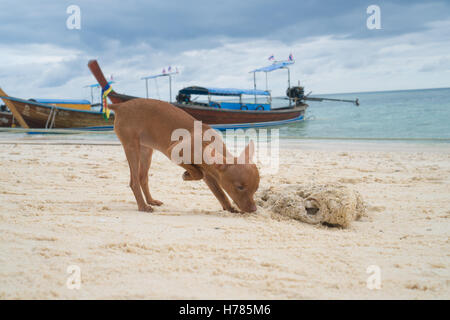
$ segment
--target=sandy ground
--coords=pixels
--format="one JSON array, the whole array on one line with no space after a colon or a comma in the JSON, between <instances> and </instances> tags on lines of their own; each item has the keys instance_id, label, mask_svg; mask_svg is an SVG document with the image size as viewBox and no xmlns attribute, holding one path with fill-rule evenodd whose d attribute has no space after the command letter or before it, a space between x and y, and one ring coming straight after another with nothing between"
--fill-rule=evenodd
<instances>
[{"instance_id":1,"label":"sandy ground","mask_svg":"<svg viewBox=\"0 0 450 320\"><path fill-rule=\"evenodd\" d=\"M358 148L328 143L331 148L315 147L312 143L282 150L280 169L278 175L263 175L261 183L262 188L272 185L300 183L340 183L360 192L367 205L367 217L355 222L347 229L330 228L322 225L310 225L291 219L273 219L266 209L259 208L257 213L243 215L224 212L203 182L185 182L181 180L182 169L175 166L160 154L155 155L150 175L150 187L155 198L163 201L164 205L151 213L139 213L129 186L129 170L121 146L81 145L44 145L0 144L0 299L83 299L106 298L219 299L224 298L247 299L289 299L332 298L395 299L400 298L450 299L450 268L450 148L446 143L433 149L421 149L420 145L399 149L396 145ZM370 274L366 272L370 265L379 266L381 274L381 289L368 290L366 282ZM68 278L67 267L77 265L81 271L81 289L69 289L66 284Z\"/></svg>"}]
</instances>

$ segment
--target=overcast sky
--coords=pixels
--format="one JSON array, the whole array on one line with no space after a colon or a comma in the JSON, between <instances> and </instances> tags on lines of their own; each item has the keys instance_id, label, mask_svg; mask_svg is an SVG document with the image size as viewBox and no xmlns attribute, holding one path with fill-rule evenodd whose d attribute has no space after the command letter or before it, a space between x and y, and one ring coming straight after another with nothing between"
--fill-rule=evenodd
<instances>
[{"instance_id":1,"label":"overcast sky","mask_svg":"<svg viewBox=\"0 0 450 320\"><path fill-rule=\"evenodd\" d=\"M291 68L292 81L300 80L308 92L322 93L371 91L441 87L450 87L450 1L379 1L375 0L271 1L254 0L200 1L102 1L51 1L47 0L33 1L1 0L0 8L0 86L10 95L26 98L90 98L90 91L84 86L95 82L87 67L88 59L97 59L108 78L113 73L116 91L139 96L145 96L145 83L140 78L146 75L158 73L169 66L178 67L181 73L174 79L174 92L188 85L249 88L254 85L250 70L269 64L268 57L273 54L277 60L286 59L292 53L297 63ZM269 74L269 86L274 95L283 95L287 85L286 71L277 71ZM377 4L381 10L381 30L369 30L366 25L368 5ZM67 9L71 5L79 5L81 12L81 30L66 28ZM159 96L154 82L150 82L150 96L168 100L168 80L164 78L158 80ZM257 77L258 88L265 89L265 79L263 73Z\"/></svg>"}]
</instances>

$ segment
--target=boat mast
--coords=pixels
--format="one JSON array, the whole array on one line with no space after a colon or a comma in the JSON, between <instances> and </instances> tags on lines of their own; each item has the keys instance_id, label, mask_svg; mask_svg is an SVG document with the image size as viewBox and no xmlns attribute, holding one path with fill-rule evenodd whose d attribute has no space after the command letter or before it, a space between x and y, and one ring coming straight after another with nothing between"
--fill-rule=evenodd
<instances>
[{"instance_id":1,"label":"boat mast","mask_svg":"<svg viewBox=\"0 0 450 320\"><path fill-rule=\"evenodd\" d=\"M169 89L170 98L169 100L171 104L172 101L172 77L173 76L169 75Z\"/></svg>"},{"instance_id":2,"label":"boat mast","mask_svg":"<svg viewBox=\"0 0 450 320\"><path fill-rule=\"evenodd\" d=\"M287 67L282 67L286 69L287 69L288 73L288 89L291 87L290 82L290 71L289 67L285 66ZM289 106L291 106L291 99L289 96Z\"/></svg>"},{"instance_id":3,"label":"boat mast","mask_svg":"<svg viewBox=\"0 0 450 320\"><path fill-rule=\"evenodd\" d=\"M172 100L172 76L173 76L179 73L177 68L176 71L172 72L165 72L165 70L163 70L163 73L155 75L145 76L147 77L142 77L141 80L145 80L146 82L146 97L149 98L148 89L148 80L151 79L155 79L155 80L160 77L169 77L169 92L170 96L169 101L171 104Z\"/></svg>"}]
</instances>

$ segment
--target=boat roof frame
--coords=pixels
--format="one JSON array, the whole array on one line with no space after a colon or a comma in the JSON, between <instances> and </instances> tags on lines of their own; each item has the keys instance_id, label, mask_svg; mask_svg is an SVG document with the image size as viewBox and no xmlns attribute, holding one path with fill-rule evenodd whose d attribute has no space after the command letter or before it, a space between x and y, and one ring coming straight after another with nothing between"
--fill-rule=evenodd
<instances>
[{"instance_id":1,"label":"boat roof frame","mask_svg":"<svg viewBox=\"0 0 450 320\"><path fill-rule=\"evenodd\" d=\"M281 61L274 61L271 65L255 69L249 72L249 73L253 73L254 87L255 91L256 89L256 73L259 72L265 72L266 88L267 91L268 89L268 79L267 75L269 71L270 72L281 69L286 69L288 74L288 87L289 89L291 85L290 76L290 71L289 66L294 64L296 60L283 60ZM289 106L291 106L291 100L289 97ZM255 97L255 104L256 102L256 95Z\"/></svg>"},{"instance_id":2,"label":"boat roof frame","mask_svg":"<svg viewBox=\"0 0 450 320\"><path fill-rule=\"evenodd\" d=\"M264 90L245 89L225 88L204 87L196 86L190 86L192 87L187 87L180 90L179 89L179 93L184 94L204 95L213 96L237 96L241 97L243 95L271 96L270 91Z\"/></svg>"},{"instance_id":3,"label":"boat roof frame","mask_svg":"<svg viewBox=\"0 0 450 320\"><path fill-rule=\"evenodd\" d=\"M141 77L141 80L145 80L146 88L146 98L149 98L148 81L148 80L152 79L156 79L160 77L169 77L169 90L170 98L169 100L171 104L172 102L172 76L179 74L179 72L177 68L176 71L172 71L164 72L160 74L145 76L146 77Z\"/></svg>"}]
</instances>

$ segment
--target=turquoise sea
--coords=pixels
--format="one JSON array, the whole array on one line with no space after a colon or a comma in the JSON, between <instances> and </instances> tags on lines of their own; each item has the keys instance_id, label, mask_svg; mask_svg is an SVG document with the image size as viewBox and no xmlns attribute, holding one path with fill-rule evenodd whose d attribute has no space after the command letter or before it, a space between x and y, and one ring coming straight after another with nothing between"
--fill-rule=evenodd
<instances>
[{"instance_id":1,"label":"turquoise sea","mask_svg":"<svg viewBox=\"0 0 450 320\"><path fill-rule=\"evenodd\" d=\"M306 121L280 129L280 133L282 137L299 138L332 138L355 139L385 139L446 141L450 143L450 88L437 89L411 90L322 95L316 96L331 98L352 99L359 98L360 106L358 107L350 103L334 102L322 102L308 101L309 107L306 112Z\"/></svg>"},{"instance_id":2,"label":"turquoise sea","mask_svg":"<svg viewBox=\"0 0 450 320\"><path fill-rule=\"evenodd\" d=\"M285 126L280 128L280 136L284 138L305 139L362 140L388 140L434 142L450 142L450 88L436 89L410 90L338 94L316 95L322 97L332 98L351 99L360 98L360 107L350 103L336 102L320 102L308 101L309 107L306 112L306 117L305 121ZM43 138L48 139L107 140L117 140L115 133L88 133L73 135L34 135L29 135L25 133L13 133L2 131L0 135L0 140L8 140L12 138L25 139ZM274 98L274 104L276 107L276 100L283 101Z\"/></svg>"}]
</instances>

